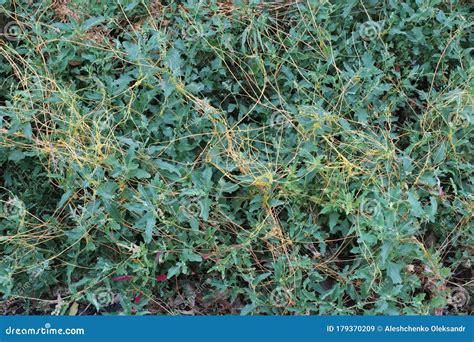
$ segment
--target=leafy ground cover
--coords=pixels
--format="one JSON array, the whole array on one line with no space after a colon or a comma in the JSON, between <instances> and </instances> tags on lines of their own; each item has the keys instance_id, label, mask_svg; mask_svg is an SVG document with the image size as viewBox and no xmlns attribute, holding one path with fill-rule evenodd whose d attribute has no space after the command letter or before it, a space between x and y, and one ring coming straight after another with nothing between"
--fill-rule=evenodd
<instances>
[{"instance_id":1,"label":"leafy ground cover","mask_svg":"<svg viewBox=\"0 0 474 342\"><path fill-rule=\"evenodd\" d=\"M472 4L468 1L415 0L357 1L174 1L102 0L0 1L0 274L1 309L6 314L318 314L471 314L474 213L473 84L473 29Z\"/></svg>"}]
</instances>

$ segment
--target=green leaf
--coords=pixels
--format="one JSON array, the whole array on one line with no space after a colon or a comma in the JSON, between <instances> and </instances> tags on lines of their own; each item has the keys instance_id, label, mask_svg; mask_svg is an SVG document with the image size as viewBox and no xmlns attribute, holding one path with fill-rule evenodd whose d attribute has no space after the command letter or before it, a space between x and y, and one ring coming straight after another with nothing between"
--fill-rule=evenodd
<instances>
[{"instance_id":1,"label":"green leaf","mask_svg":"<svg viewBox=\"0 0 474 342\"><path fill-rule=\"evenodd\" d=\"M381 264L382 266L385 265L387 259L392 249L392 245L393 245L391 241L385 241L381 248L380 257L381 255Z\"/></svg>"},{"instance_id":2,"label":"green leaf","mask_svg":"<svg viewBox=\"0 0 474 342\"><path fill-rule=\"evenodd\" d=\"M438 211L438 205L437 198L433 196L431 196L430 199L430 206L426 208L427 214L430 220L430 221L434 223L436 219L437 209Z\"/></svg>"},{"instance_id":3,"label":"green leaf","mask_svg":"<svg viewBox=\"0 0 474 342\"><path fill-rule=\"evenodd\" d=\"M233 183L227 182L222 179L219 182L220 188L220 192L223 193L232 193L239 189L239 185Z\"/></svg>"},{"instance_id":4,"label":"green leaf","mask_svg":"<svg viewBox=\"0 0 474 342\"><path fill-rule=\"evenodd\" d=\"M174 266L169 268L168 271L167 275L168 279L172 278L173 276L178 275L181 273L181 266L182 265L178 264Z\"/></svg>"},{"instance_id":5,"label":"green leaf","mask_svg":"<svg viewBox=\"0 0 474 342\"><path fill-rule=\"evenodd\" d=\"M107 181L109 182L102 183L97 189L97 194L102 198L106 200L112 200L114 197L115 193L119 188L118 184L112 181Z\"/></svg>"},{"instance_id":6,"label":"green leaf","mask_svg":"<svg viewBox=\"0 0 474 342\"><path fill-rule=\"evenodd\" d=\"M266 279L273 274L271 272L267 272L258 275L253 282L254 287L255 286L259 284L262 281Z\"/></svg>"},{"instance_id":7,"label":"green leaf","mask_svg":"<svg viewBox=\"0 0 474 342\"><path fill-rule=\"evenodd\" d=\"M15 149L9 153L8 160L12 161L17 162L24 159L26 156L22 151Z\"/></svg>"},{"instance_id":8,"label":"green leaf","mask_svg":"<svg viewBox=\"0 0 474 342\"><path fill-rule=\"evenodd\" d=\"M245 316L251 313L255 310L256 307L255 304L248 304L241 310L240 314L241 316Z\"/></svg>"},{"instance_id":9,"label":"green leaf","mask_svg":"<svg viewBox=\"0 0 474 342\"><path fill-rule=\"evenodd\" d=\"M410 211L412 215L418 218L422 217L424 215L424 211L423 208L420 203L416 197L415 193L413 191L409 191L408 194L408 201L410 205Z\"/></svg>"},{"instance_id":10,"label":"green leaf","mask_svg":"<svg viewBox=\"0 0 474 342\"><path fill-rule=\"evenodd\" d=\"M448 279L451 275L452 273L450 268L448 267L442 267L439 272L439 273L443 278Z\"/></svg>"},{"instance_id":11,"label":"green leaf","mask_svg":"<svg viewBox=\"0 0 474 342\"><path fill-rule=\"evenodd\" d=\"M153 230L155 226L156 222L156 219L153 214L154 213L148 212L145 216L144 218L146 223L145 230L145 237L144 239L146 243L150 243L152 239Z\"/></svg>"},{"instance_id":12,"label":"green leaf","mask_svg":"<svg viewBox=\"0 0 474 342\"><path fill-rule=\"evenodd\" d=\"M69 199L74 192L71 190L67 190L61 197L61 198L56 208L58 209L63 207L64 205Z\"/></svg>"},{"instance_id":13,"label":"green leaf","mask_svg":"<svg viewBox=\"0 0 474 342\"><path fill-rule=\"evenodd\" d=\"M129 172L129 176L130 178L134 178L143 179L150 178L151 176L149 173L142 169L136 169Z\"/></svg>"},{"instance_id":14,"label":"green leaf","mask_svg":"<svg viewBox=\"0 0 474 342\"><path fill-rule=\"evenodd\" d=\"M209 212L212 201L208 198L204 198L199 202L201 206L201 208L200 217L205 221L207 221L209 217Z\"/></svg>"},{"instance_id":15,"label":"green leaf","mask_svg":"<svg viewBox=\"0 0 474 342\"><path fill-rule=\"evenodd\" d=\"M433 158L433 160L434 164L438 164L445 160L446 156L447 147L446 146L446 142L444 141L442 142L441 142L439 146L434 153Z\"/></svg>"},{"instance_id":16,"label":"green leaf","mask_svg":"<svg viewBox=\"0 0 474 342\"><path fill-rule=\"evenodd\" d=\"M155 164L156 164L158 168L174 173L179 176L181 176L179 169L172 164L162 160L155 160Z\"/></svg>"},{"instance_id":17,"label":"green leaf","mask_svg":"<svg viewBox=\"0 0 474 342\"><path fill-rule=\"evenodd\" d=\"M169 97L176 89L175 85L170 78L169 75L165 74L162 79L162 80L160 84L163 91L165 97Z\"/></svg>"},{"instance_id":18,"label":"green leaf","mask_svg":"<svg viewBox=\"0 0 474 342\"><path fill-rule=\"evenodd\" d=\"M75 228L70 230L65 230L64 233L68 239L69 243L76 243L84 237L86 233L86 227L84 226L79 226Z\"/></svg>"},{"instance_id":19,"label":"green leaf","mask_svg":"<svg viewBox=\"0 0 474 342\"><path fill-rule=\"evenodd\" d=\"M181 69L182 63L181 54L177 49L173 48L169 50L166 58L167 65L172 72L174 76L180 76L182 72L181 73Z\"/></svg>"},{"instance_id":20,"label":"green leaf","mask_svg":"<svg viewBox=\"0 0 474 342\"><path fill-rule=\"evenodd\" d=\"M193 217L192 216L189 220L190 225L193 230L194 231L198 231L199 229L199 220L197 218Z\"/></svg>"},{"instance_id":21,"label":"green leaf","mask_svg":"<svg viewBox=\"0 0 474 342\"><path fill-rule=\"evenodd\" d=\"M86 20L82 23L81 28L82 30L86 31L99 24L105 21L107 19L103 16L98 16L100 17L92 17Z\"/></svg>"},{"instance_id":22,"label":"green leaf","mask_svg":"<svg viewBox=\"0 0 474 342\"><path fill-rule=\"evenodd\" d=\"M184 261L197 262L201 262L202 260L202 259L201 255L198 254L191 251L191 250L188 249L183 252L183 259Z\"/></svg>"},{"instance_id":23,"label":"green leaf","mask_svg":"<svg viewBox=\"0 0 474 342\"><path fill-rule=\"evenodd\" d=\"M389 264L388 262L387 271L388 275L391 279L394 284L397 284L402 283L402 279L400 275L401 270L403 269L403 266L404 265L391 262Z\"/></svg>"}]
</instances>

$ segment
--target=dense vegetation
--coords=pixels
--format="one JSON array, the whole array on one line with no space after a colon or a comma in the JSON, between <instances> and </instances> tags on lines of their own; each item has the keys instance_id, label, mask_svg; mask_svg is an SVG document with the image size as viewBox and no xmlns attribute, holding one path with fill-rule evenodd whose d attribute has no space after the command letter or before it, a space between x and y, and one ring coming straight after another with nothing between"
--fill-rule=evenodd
<instances>
[{"instance_id":1,"label":"dense vegetation","mask_svg":"<svg viewBox=\"0 0 474 342\"><path fill-rule=\"evenodd\" d=\"M473 108L473 19L470 1L413 0L401 1L320 0L267 2L255 1L181 1L98 0L0 1L0 286L2 312L12 314L234 314L469 314L472 287L474 187Z\"/></svg>"}]
</instances>

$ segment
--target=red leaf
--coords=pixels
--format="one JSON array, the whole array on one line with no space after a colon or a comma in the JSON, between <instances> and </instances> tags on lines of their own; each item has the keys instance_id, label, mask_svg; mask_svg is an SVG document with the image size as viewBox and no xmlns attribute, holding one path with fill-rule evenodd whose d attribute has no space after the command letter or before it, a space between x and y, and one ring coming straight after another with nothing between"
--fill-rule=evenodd
<instances>
[{"instance_id":1,"label":"red leaf","mask_svg":"<svg viewBox=\"0 0 474 342\"><path fill-rule=\"evenodd\" d=\"M135 304L139 304L141 301L142 297L142 293L139 293L139 294L135 296L134 301Z\"/></svg>"},{"instance_id":2,"label":"red leaf","mask_svg":"<svg viewBox=\"0 0 474 342\"><path fill-rule=\"evenodd\" d=\"M158 264L159 263L161 263L161 256L162 252L160 251L159 250L156 254L155 258L155 262Z\"/></svg>"},{"instance_id":3,"label":"red leaf","mask_svg":"<svg viewBox=\"0 0 474 342\"><path fill-rule=\"evenodd\" d=\"M162 282L167 280L167 275L165 274L160 274L162 275L158 275L156 278L156 279L158 282Z\"/></svg>"},{"instance_id":4,"label":"red leaf","mask_svg":"<svg viewBox=\"0 0 474 342\"><path fill-rule=\"evenodd\" d=\"M82 64L82 61L75 60L72 60L68 61L68 64L72 66L78 66Z\"/></svg>"},{"instance_id":5,"label":"red leaf","mask_svg":"<svg viewBox=\"0 0 474 342\"><path fill-rule=\"evenodd\" d=\"M122 276L118 276L111 279L114 281L129 281L134 278L132 277L134 276L128 275L124 275Z\"/></svg>"}]
</instances>

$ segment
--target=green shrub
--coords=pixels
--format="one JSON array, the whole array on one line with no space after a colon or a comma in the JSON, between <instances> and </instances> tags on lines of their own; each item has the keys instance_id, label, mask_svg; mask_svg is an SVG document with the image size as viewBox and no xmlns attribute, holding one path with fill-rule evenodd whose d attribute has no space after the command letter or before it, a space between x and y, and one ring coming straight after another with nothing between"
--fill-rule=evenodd
<instances>
[{"instance_id":1,"label":"green shrub","mask_svg":"<svg viewBox=\"0 0 474 342\"><path fill-rule=\"evenodd\" d=\"M474 151L473 116L472 5L467 1L413 0L246 2L214 1L38 1L0 1L3 31L0 43L0 254L0 288L7 313L85 314L99 312L134 314L463 314L471 312L469 296L472 286Z\"/></svg>"}]
</instances>

